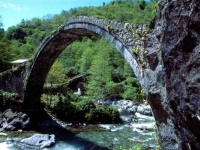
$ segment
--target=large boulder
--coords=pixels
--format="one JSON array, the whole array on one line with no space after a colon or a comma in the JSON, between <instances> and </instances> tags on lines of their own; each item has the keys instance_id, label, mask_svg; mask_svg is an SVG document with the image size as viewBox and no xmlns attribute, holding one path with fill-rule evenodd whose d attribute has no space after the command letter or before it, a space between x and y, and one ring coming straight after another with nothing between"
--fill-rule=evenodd
<instances>
[{"instance_id":1,"label":"large boulder","mask_svg":"<svg viewBox=\"0 0 200 150\"><path fill-rule=\"evenodd\" d=\"M20 141L21 143L22 144L34 146L37 146L41 148L49 147L54 145L55 143L55 135L51 134L53 135L45 134L36 134L28 138L26 138Z\"/></svg>"},{"instance_id":2,"label":"large boulder","mask_svg":"<svg viewBox=\"0 0 200 150\"><path fill-rule=\"evenodd\" d=\"M30 121L30 119L28 115L24 113L20 112L18 113L14 113L11 109L7 109L5 112L4 111L0 120L0 131L7 130L13 131L16 130L28 128Z\"/></svg>"},{"instance_id":3,"label":"large boulder","mask_svg":"<svg viewBox=\"0 0 200 150\"><path fill-rule=\"evenodd\" d=\"M152 111L150 106L148 105L142 105L144 104L140 105L137 107L137 112L141 114L146 115L152 116Z\"/></svg>"}]
</instances>

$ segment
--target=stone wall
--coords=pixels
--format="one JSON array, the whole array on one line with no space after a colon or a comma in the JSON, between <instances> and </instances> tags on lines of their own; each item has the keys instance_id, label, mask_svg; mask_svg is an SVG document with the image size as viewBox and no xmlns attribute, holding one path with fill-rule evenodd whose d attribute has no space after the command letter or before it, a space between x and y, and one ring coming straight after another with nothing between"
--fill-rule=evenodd
<instances>
[{"instance_id":1,"label":"stone wall","mask_svg":"<svg viewBox=\"0 0 200 150\"><path fill-rule=\"evenodd\" d=\"M22 73L23 75L23 71L25 67L23 66L15 69L11 69L4 72L0 73L0 90L2 90L8 92L14 93L18 93L21 98L22 99L23 99L24 93L24 83Z\"/></svg>"}]
</instances>

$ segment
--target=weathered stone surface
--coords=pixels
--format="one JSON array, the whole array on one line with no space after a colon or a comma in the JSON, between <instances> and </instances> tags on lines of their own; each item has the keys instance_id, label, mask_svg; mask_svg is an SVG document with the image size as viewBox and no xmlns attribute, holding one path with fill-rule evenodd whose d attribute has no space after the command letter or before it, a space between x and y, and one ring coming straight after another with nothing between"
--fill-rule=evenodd
<instances>
[{"instance_id":1,"label":"weathered stone surface","mask_svg":"<svg viewBox=\"0 0 200 150\"><path fill-rule=\"evenodd\" d=\"M0 73L0 89L4 91L14 93L18 93L20 97L24 98L23 97L24 93L23 85L24 87L23 74L25 73L26 69L25 70L25 66L24 64L14 69L10 69L6 71Z\"/></svg>"},{"instance_id":2,"label":"weathered stone surface","mask_svg":"<svg viewBox=\"0 0 200 150\"><path fill-rule=\"evenodd\" d=\"M2 116L0 120L0 125L1 129L0 130L12 130L10 131L17 130L27 128L28 128L30 121L30 119L27 114L21 113L23 112L15 113L11 111L13 110L9 109L4 112L3 112Z\"/></svg>"},{"instance_id":3,"label":"weathered stone surface","mask_svg":"<svg viewBox=\"0 0 200 150\"><path fill-rule=\"evenodd\" d=\"M148 50L148 55L146 55L146 56L150 69L154 71L156 68L158 64L158 60L159 62L158 57L156 51L154 51Z\"/></svg>"},{"instance_id":4,"label":"weathered stone surface","mask_svg":"<svg viewBox=\"0 0 200 150\"><path fill-rule=\"evenodd\" d=\"M170 1L160 0L157 7L157 13L156 18L152 21L145 45L148 52L147 57L149 67L146 71L145 81L148 81L147 87L148 99L153 111L155 117L159 135L159 139L162 149L167 150L177 149L184 150L196 150L200 149L200 130L199 132L200 124L200 95L200 86L199 82L200 64L199 54L200 48L199 44L200 44L200 0L168 0ZM158 70L156 66L159 66L163 69ZM151 58L154 61L151 65ZM148 50L155 51L152 53Z\"/></svg>"},{"instance_id":5,"label":"weathered stone surface","mask_svg":"<svg viewBox=\"0 0 200 150\"><path fill-rule=\"evenodd\" d=\"M152 116L152 110L150 106L148 105L141 105L137 106L137 112L144 115Z\"/></svg>"},{"instance_id":6,"label":"weathered stone surface","mask_svg":"<svg viewBox=\"0 0 200 150\"><path fill-rule=\"evenodd\" d=\"M43 134L36 134L28 138L26 138L20 141L22 144L30 145L33 146L37 146L41 148L49 147L54 145L55 143L55 135L51 134L53 135Z\"/></svg>"}]
</instances>

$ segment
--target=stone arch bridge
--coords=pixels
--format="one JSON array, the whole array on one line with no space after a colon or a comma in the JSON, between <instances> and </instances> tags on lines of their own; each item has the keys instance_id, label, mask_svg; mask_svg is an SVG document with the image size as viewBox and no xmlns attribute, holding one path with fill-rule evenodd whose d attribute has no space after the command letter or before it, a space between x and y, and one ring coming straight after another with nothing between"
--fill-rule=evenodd
<instances>
[{"instance_id":1,"label":"stone arch bridge","mask_svg":"<svg viewBox=\"0 0 200 150\"><path fill-rule=\"evenodd\" d=\"M78 17L72 18L68 20L61 26L50 35L43 40L39 47L39 48L29 72L25 86L24 98L24 102L30 104L35 109L37 104L39 104L44 82L47 74L53 63L60 53L69 45L73 42L80 39L85 36L90 37L94 35L100 35L105 38L115 46L116 48L124 57L129 63L135 73L141 84L144 88L144 72L146 65L144 58L145 53L144 48L144 42L146 34L148 30L146 25L140 25L138 26L127 23L109 21L92 17L80 16Z\"/></svg>"},{"instance_id":2,"label":"stone arch bridge","mask_svg":"<svg viewBox=\"0 0 200 150\"><path fill-rule=\"evenodd\" d=\"M199 57L200 49L200 32L199 28L200 22L200 0L177 1L169 0L161 0L155 7L157 14L155 18L149 26L143 25L134 25L127 23L109 21L92 17L87 17L83 16L72 18L68 20L48 37L43 40L36 55L33 63L28 73L25 85L24 98L24 105L30 109L37 109L42 91L44 82L47 74L51 66L62 50L74 41L80 39L84 36L100 35L105 38L116 47L123 56L129 63L144 90L145 90L149 104L151 105L156 122L160 144L163 150L200 150L200 72L200 61Z\"/></svg>"}]
</instances>

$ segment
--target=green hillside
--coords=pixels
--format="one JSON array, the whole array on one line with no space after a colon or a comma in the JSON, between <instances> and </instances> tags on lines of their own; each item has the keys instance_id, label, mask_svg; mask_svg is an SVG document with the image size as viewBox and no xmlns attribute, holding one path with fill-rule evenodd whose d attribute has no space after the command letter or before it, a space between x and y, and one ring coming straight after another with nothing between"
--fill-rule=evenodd
<instances>
[{"instance_id":1,"label":"green hillside","mask_svg":"<svg viewBox=\"0 0 200 150\"><path fill-rule=\"evenodd\" d=\"M104 39L100 37L92 37L91 39L87 38L84 38L80 41L75 42L66 48L58 58L54 64L47 78L47 82L62 83L66 78L71 77L84 72L89 72L91 75L86 79L85 84L86 94L89 95L104 97L113 97L126 98L140 100L144 99L144 94L138 82L129 66L113 46ZM44 14L44 17L40 18L33 18L30 20L22 20L18 25L10 27L5 32L1 27L0 32L0 72L4 71L11 68L10 62L16 59L29 58L33 57L37 51L39 45L43 38L59 27L66 20L75 16L90 16L117 21L134 23L135 24L149 24L155 14L154 7L156 3L156 0L147 1L139 0L114 0L107 4L103 3L102 6L96 7L86 7L72 8L69 10L62 10L60 14L53 15L51 14ZM101 76L98 82L95 80L95 76ZM104 69L101 69L98 65L105 66ZM97 92L100 87L102 95ZM105 61L101 61L103 57ZM0 25L2 25L2 21Z\"/></svg>"}]
</instances>

